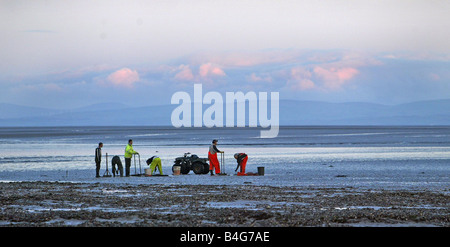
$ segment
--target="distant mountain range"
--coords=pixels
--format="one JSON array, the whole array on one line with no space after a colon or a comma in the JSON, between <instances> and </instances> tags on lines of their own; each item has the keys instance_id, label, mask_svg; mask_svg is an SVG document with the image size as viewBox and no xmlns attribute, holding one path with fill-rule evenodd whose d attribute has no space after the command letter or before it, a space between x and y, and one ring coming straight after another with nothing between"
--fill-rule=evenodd
<instances>
[{"instance_id":1,"label":"distant mountain range","mask_svg":"<svg viewBox=\"0 0 450 247\"><path fill-rule=\"evenodd\" d=\"M313 101L280 100L280 125L450 125L450 99L444 100L422 101L396 105L386 105L360 102L340 103L332 103ZM167 105L140 107L132 107L119 103L105 103L79 108L63 110L21 106L12 104L0 103L0 126L121 126L131 126L135 125L150 126L171 126L171 112L179 105ZM203 105L203 110L207 109L209 105Z\"/></svg>"}]
</instances>

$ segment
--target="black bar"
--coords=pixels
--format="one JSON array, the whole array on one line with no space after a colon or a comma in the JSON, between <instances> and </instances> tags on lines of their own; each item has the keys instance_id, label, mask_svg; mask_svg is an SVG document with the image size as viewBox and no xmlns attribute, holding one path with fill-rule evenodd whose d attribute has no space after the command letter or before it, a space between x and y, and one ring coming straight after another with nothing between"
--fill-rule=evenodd
<instances>
[{"instance_id":1,"label":"black bar","mask_svg":"<svg viewBox=\"0 0 450 247\"><path fill-rule=\"evenodd\" d=\"M115 246L121 241L129 245L138 244L161 245L165 247L174 246L301 246L321 246L328 244L343 246L362 246L369 245L378 246L393 245L404 246L408 244L426 243L427 246L434 246L433 243L442 244L447 240L450 228L325 228L320 227L316 228L250 227L150 227L125 228L117 227L107 228L103 227L97 228L75 227L11 228L0 228L0 233L6 240L8 236L27 236L13 239L15 245L27 242L35 244L68 244L93 244L98 243L104 246L108 245Z\"/></svg>"}]
</instances>

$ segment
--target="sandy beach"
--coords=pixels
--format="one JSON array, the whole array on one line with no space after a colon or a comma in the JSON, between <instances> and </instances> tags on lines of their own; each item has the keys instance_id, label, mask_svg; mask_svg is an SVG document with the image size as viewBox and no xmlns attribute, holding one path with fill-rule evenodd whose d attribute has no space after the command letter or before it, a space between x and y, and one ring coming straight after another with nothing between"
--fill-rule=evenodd
<instances>
[{"instance_id":1,"label":"sandy beach","mask_svg":"<svg viewBox=\"0 0 450 247\"><path fill-rule=\"evenodd\" d=\"M450 226L450 200L448 191L363 189L350 187L334 188L294 186L275 187L264 185L255 185L250 182L239 185L197 185L109 183L102 181L95 183L31 181L27 182L0 182L0 226L218 226L327 226L383 227L416 226Z\"/></svg>"}]
</instances>

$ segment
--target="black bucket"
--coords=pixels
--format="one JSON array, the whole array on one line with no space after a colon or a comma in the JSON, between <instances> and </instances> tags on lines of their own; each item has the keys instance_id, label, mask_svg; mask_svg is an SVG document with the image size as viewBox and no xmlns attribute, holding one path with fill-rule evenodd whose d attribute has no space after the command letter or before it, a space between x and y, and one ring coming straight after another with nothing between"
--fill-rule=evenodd
<instances>
[{"instance_id":1,"label":"black bucket","mask_svg":"<svg viewBox=\"0 0 450 247\"><path fill-rule=\"evenodd\" d=\"M260 176L264 176L264 171L265 173L264 168L265 167L257 167L259 177Z\"/></svg>"}]
</instances>

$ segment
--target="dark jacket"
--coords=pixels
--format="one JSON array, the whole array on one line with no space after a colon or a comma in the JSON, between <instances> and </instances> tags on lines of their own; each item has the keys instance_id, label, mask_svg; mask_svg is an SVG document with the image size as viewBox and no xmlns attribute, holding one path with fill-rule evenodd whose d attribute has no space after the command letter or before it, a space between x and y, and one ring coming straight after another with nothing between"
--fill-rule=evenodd
<instances>
[{"instance_id":1,"label":"dark jacket","mask_svg":"<svg viewBox=\"0 0 450 247\"><path fill-rule=\"evenodd\" d=\"M241 163L245 158L246 156L247 158L247 154L243 153L239 153L237 157L237 163L238 163L236 168L235 171L237 171L241 164Z\"/></svg>"},{"instance_id":2,"label":"dark jacket","mask_svg":"<svg viewBox=\"0 0 450 247\"><path fill-rule=\"evenodd\" d=\"M210 153L213 155L217 153L222 152L215 146L217 145L210 145L209 152Z\"/></svg>"},{"instance_id":3,"label":"dark jacket","mask_svg":"<svg viewBox=\"0 0 450 247\"><path fill-rule=\"evenodd\" d=\"M100 163L101 161L102 154L101 153L101 148L99 147L97 147L95 151L95 161L96 163Z\"/></svg>"},{"instance_id":4,"label":"dark jacket","mask_svg":"<svg viewBox=\"0 0 450 247\"><path fill-rule=\"evenodd\" d=\"M121 160L119 156L115 156L111 159L113 160L111 161L113 165L118 165L119 167L122 166Z\"/></svg>"},{"instance_id":5,"label":"dark jacket","mask_svg":"<svg viewBox=\"0 0 450 247\"><path fill-rule=\"evenodd\" d=\"M243 160L246 156L247 158L247 154L243 153L239 153L238 157L237 158L237 163L240 164Z\"/></svg>"},{"instance_id":6,"label":"dark jacket","mask_svg":"<svg viewBox=\"0 0 450 247\"><path fill-rule=\"evenodd\" d=\"M151 164L153 160L156 156L153 156L146 161L147 165L150 165Z\"/></svg>"}]
</instances>

